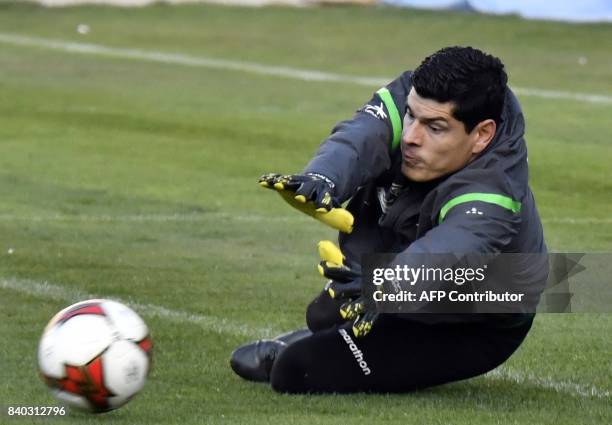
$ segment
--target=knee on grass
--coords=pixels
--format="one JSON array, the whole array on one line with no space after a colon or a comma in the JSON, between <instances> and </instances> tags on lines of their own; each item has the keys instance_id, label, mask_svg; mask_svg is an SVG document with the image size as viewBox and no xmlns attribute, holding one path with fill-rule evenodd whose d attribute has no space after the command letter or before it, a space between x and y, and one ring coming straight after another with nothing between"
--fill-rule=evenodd
<instances>
[{"instance_id":1,"label":"knee on grass","mask_svg":"<svg viewBox=\"0 0 612 425\"><path fill-rule=\"evenodd\" d=\"M305 381L307 374L306 360L300 351L298 346L296 350L296 344L292 344L282 351L280 355L275 361L271 372L270 383L273 390L283 393L302 393L307 392L306 383Z\"/></svg>"},{"instance_id":2,"label":"knee on grass","mask_svg":"<svg viewBox=\"0 0 612 425\"><path fill-rule=\"evenodd\" d=\"M326 292L323 292L308 305L306 313L306 322L309 329L314 332L329 328L344 322L339 313L339 310L342 302L331 298Z\"/></svg>"}]
</instances>

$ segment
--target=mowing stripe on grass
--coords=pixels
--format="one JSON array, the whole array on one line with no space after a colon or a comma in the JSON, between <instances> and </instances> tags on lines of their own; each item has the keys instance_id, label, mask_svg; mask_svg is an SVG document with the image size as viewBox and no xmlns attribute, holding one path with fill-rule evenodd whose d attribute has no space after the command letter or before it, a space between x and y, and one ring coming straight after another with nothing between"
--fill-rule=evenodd
<instances>
[{"instance_id":1,"label":"mowing stripe on grass","mask_svg":"<svg viewBox=\"0 0 612 425\"><path fill-rule=\"evenodd\" d=\"M319 71L280 66L273 66L250 62L228 60L174 53L128 48L112 47L96 44L76 42L5 33L0 33L0 43L29 47L34 47L68 52L147 61L168 64L173 64L235 71L317 82L331 82L355 84L371 87L378 87L386 85L393 78L381 77L371 77L348 75ZM520 96L529 96L547 99L562 99L601 104L612 104L612 96L608 95L593 94L531 88L512 87L516 94Z\"/></svg>"},{"instance_id":2,"label":"mowing stripe on grass","mask_svg":"<svg viewBox=\"0 0 612 425\"><path fill-rule=\"evenodd\" d=\"M33 215L0 214L0 222L6 221L45 222L105 222L142 222L146 223L153 222L202 222L221 219L250 222L269 222L270 220L286 222L311 221L309 217L304 215L298 214L292 216L245 214L239 214L224 212L209 212L211 213L175 214L137 214L115 215L69 215L65 214Z\"/></svg>"},{"instance_id":3,"label":"mowing stripe on grass","mask_svg":"<svg viewBox=\"0 0 612 425\"><path fill-rule=\"evenodd\" d=\"M176 322L195 324L210 331L254 338L269 337L276 334L280 334L282 330L250 326L211 316L198 315L179 310L174 310L151 304L141 304L113 297L110 298L124 303L132 307L144 316L153 317L159 317ZM525 374L504 366L502 366L484 375L488 379L510 381L521 385L532 386L554 391L558 393L585 398L610 398L610 391L590 385L580 384L568 381L557 381L548 377L540 377L533 374ZM0 289L6 289L43 299L50 299L71 303L93 298L100 298L99 295L85 293L78 290L60 285L26 279L12 278L0 278Z\"/></svg>"},{"instance_id":4,"label":"mowing stripe on grass","mask_svg":"<svg viewBox=\"0 0 612 425\"><path fill-rule=\"evenodd\" d=\"M108 215L76 215L64 214L32 215L0 214L0 222L22 221L27 222L99 222L103 223L124 222L162 222L176 223L187 222L202 222L219 219L249 222L268 222L272 221L281 222L309 222L313 219L301 214L286 215L277 215L239 214L227 212L211 212L209 213L142 214ZM543 218L542 223L579 225L606 224L612 224L612 218L581 217L577 218L567 217Z\"/></svg>"},{"instance_id":5,"label":"mowing stripe on grass","mask_svg":"<svg viewBox=\"0 0 612 425\"><path fill-rule=\"evenodd\" d=\"M72 303L89 299L102 298L112 299L127 304L145 317L157 317L179 323L190 323L200 326L206 330L221 334L229 334L244 337L270 337L282 333L272 328L255 327L216 316L202 315L168 308L152 304L143 304L128 300L123 300L118 298L86 293L79 290L45 282L40 282L32 280L13 278L0 278L0 289L8 289L39 298L63 302Z\"/></svg>"}]
</instances>

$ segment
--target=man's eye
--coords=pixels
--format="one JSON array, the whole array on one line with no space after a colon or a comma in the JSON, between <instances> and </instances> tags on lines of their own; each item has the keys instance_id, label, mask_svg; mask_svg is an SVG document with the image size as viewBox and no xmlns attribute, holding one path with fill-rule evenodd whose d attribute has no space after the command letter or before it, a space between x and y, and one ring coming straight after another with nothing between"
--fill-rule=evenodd
<instances>
[{"instance_id":1,"label":"man's eye","mask_svg":"<svg viewBox=\"0 0 612 425\"><path fill-rule=\"evenodd\" d=\"M439 127L435 126L429 126L430 129L435 133L439 133L443 131L443 129Z\"/></svg>"}]
</instances>

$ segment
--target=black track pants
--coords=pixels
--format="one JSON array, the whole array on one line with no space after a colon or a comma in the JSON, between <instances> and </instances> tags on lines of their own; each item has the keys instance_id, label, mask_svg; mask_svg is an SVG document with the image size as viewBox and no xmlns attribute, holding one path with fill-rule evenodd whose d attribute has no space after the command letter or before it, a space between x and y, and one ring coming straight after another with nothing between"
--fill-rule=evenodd
<instances>
[{"instance_id":1,"label":"black track pants","mask_svg":"<svg viewBox=\"0 0 612 425\"><path fill-rule=\"evenodd\" d=\"M481 324L428 324L398 318L392 315L381 315L370 333L359 339L353 336L350 323L342 323L338 316L339 303L323 293L308 306L307 323L314 333L310 336L292 343L283 351L275 362L271 374L271 385L276 391L293 393L316 392L406 392L477 376L493 369L504 362L520 345L531 327L531 321L513 328L496 328Z\"/></svg>"}]
</instances>

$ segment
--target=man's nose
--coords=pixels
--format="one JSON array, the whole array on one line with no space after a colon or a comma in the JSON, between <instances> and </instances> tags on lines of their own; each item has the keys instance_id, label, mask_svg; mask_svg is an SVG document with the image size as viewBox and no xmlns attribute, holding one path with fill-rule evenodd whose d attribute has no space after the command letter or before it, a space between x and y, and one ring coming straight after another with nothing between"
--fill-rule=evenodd
<instances>
[{"instance_id":1,"label":"man's nose","mask_svg":"<svg viewBox=\"0 0 612 425\"><path fill-rule=\"evenodd\" d=\"M406 144L421 145L422 141L423 130L421 125L415 120L409 125L405 126L402 133L402 143Z\"/></svg>"}]
</instances>

